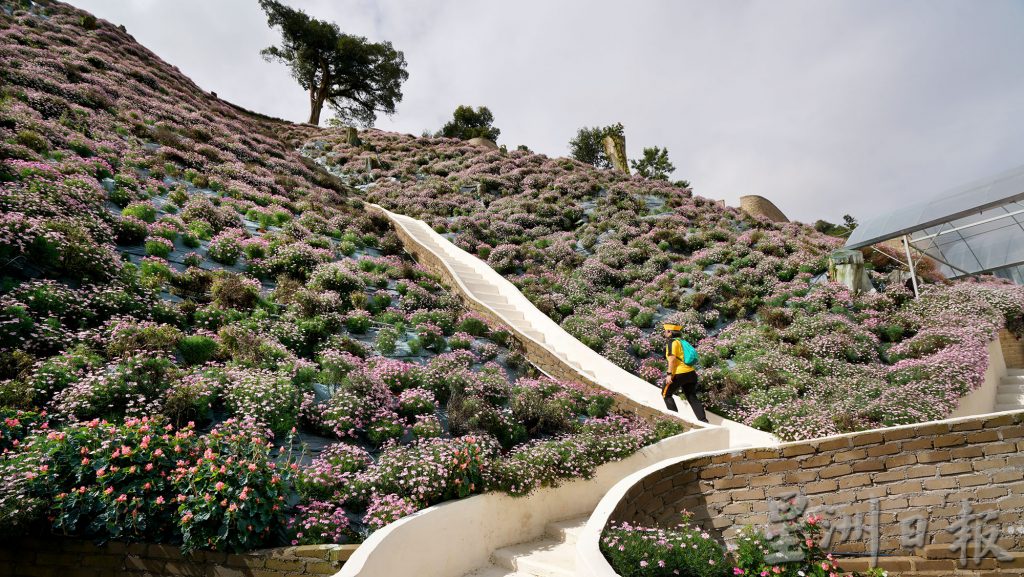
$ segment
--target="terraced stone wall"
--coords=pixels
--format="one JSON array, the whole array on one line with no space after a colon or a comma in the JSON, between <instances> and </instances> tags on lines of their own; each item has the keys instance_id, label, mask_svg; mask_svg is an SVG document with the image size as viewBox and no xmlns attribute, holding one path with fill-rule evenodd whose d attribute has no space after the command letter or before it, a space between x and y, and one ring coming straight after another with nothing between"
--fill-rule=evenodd
<instances>
[{"instance_id":1,"label":"terraced stone wall","mask_svg":"<svg viewBox=\"0 0 1024 577\"><path fill-rule=\"evenodd\" d=\"M0 577L102 577L113 576L136 577L148 576L163 577L245 577L258 575L262 577L290 577L332 575L338 572L355 549L355 545L316 545L264 550L240 555L214 552L198 552L184 557L176 546L168 545L109 543L100 547L91 542L54 537L50 539L31 539L9 540L0 544Z\"/></svg>"},{"instance_id":2,"label":"terraced stone wall","mask_svg":"<svg viewBox=\"0 0 1024 577\"><path fill-rule=\"evenodd\" d=\"M877 531L878 553L905 561L902 571L940 571L934 575L952 575L960 553L950 551L966 501L984 531L999 529L996 545L1014 554L1014 560L1001 564L989 556L987 569L1005 571L1024 567L1024 411L879 430L684 460L656 471L631 488L615 509L610 521L671 526L678 522L680 509L688 509L705 529L716 529L727 542L745 525L764 527L774 521L772 501L799 495L806 499L805 513L818 512L837 525L852 523L860 514L864 533L857 540L833 541L832 551L860 556L870 553L873 539L870 527ZM923 542L916 544L904 542L902 524L921 529L917 516L925 521Z\"/></svg>"},{"instance_id":3,"label":"terraced stone wall","mask_svg":"<svg viewBox=\"0 0 1024 577\"><path fill-rule=\"evenodd\" d=\"M424 247L400 226L393 227L405 249L418 263L440 278L443 285L457 294L466 308L480 314L496 325L508 325L488 308L480 304L461 289L452 274L440 259L432 252ZM580 383L598 388L604 388L591 381L569 366L545 348L512 327L508 327L518 345L519 351L536 366L552 377L561 380ZM623 396L614 395L617 409L649 419L662 417L666 415ZM368 205L367 210L376 210ZM693 427L686 423L687 430Z\"/></svg>"}]
</instances>

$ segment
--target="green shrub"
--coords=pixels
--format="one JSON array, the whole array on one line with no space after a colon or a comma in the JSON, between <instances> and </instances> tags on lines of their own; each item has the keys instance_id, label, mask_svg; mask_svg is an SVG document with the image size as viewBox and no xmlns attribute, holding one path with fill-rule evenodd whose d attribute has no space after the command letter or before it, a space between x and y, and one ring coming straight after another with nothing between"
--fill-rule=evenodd
<instances>
[{"instance_id":1,"label":"green shrub","mask_svg":"<svg viewBox=\"0 0 1024 577\"><path fill-rule=\"evenodd\" d=\"M15 139L17 143L40 154L46 154L50 148L50 143L46 138L34 131L25 129L18 132Z\"/></svg>"},{"instance_id":2,"label":"green shrub","mask_svg":"<svg viewBox=\"0 0 1024 577\"><path fill-rule=\"evenodd\" d=\"M126 217L122 216L118 221L116 231L118 243L124 245L136 245L142 243L146 238L148 234L148 229L145 222L134 217Z\"/></svg>"},{"instance_id":3,"label":"green shrub","mask_svg":"<svg viewBox=\"0 0 1024 577\"><path fill-rule=\"evenodd\" d=\"M147 202L137 201L129 204L123 209L122 216L132 216L148 223L153 223L156 218L156 210L151 203Z\"/></svg>"},{"instance_id":4,"label":"green shrub","mask_svg":"<svg viewBox=\"0 0 1024 577\"><path fill-rule=\"evenodd\" d=\"M354 311L346 316L345 323L347 329L350 333L357 334L364 334L369 330L370 322L370 317L365 313L361 311Z\"/></svg>"},{"instance_id":5,"label":"green shrub","mask_svg":"<svg viewBox=\"0 0 1024 577\"><path fill-rule=\"evenodd\" d=\"M167 258L173 250L174 246L172 242L162 237L152 237L144 243L147 255L163 258Z\"/></svg>"},{"instance_id":6,"label":"green shrub","mask_svg":"<svg viewBox=\"0 0 1024 577\"><path fill-rule=\"evenodd\" d=\"M185 362L190 365L200 365L205 363L212 359L216 353L217 349L217 342L213 339L209 337L200 335L193 335L182 338L178 343L178 350Z\"/></svg>"},{"instance_id":7,"label":"green shrub","mask_svg":"<svg viewBox=\"0 0 1024 577\"><path fill-rule=\"evenodd\" d=\"M395 354L398 336L398 332L393 327L385 327L378 332L375 343L376 348L382 355L389 356Z\"/></svg>"},{"instance_id":8,"label":"green shrub","mask_svg":"<svg viewBox=\"0 0 1024 577\"><path fill-rule=\"evenodd\" d=\"M164 324L155 324L143 321L143 322L121 322L113 329L107 349L107 355L113 358L140 352L147 352L156 353L161 352L168 353L174 350L178 343L183 337L181 331L175 327Z\"/></svg>"},{"instance_id":9,"label":"green shrub","mask_svg":"<svg viewBox=\"0 0 1024 577\"><path fill-rule=\"evenodd\" d=\"M234 309L246 311L253 309L260 298L261 284L256 280L241 274L225 273L214 280L211 291L215 304L225 309Z\"/></svg>"}]
</instances>

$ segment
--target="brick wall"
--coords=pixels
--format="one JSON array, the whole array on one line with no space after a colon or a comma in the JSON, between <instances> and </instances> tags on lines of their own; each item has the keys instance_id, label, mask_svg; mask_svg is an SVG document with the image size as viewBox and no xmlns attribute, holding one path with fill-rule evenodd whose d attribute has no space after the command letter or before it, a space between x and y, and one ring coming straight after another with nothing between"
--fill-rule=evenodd
<instances>
[{"instance_id":1,"label":"brick wall","mask_svg":"<svg viewBox=\"0 0 1024 577\"><path fill-rule=\"evenodd\" d=\"M1011 333L1004 329L1000 331L999 338L1004 358L1007 368L1011 368L1024 369L1024 340L1018 339Z\"/></svg>"},{"instance_id":2,"label":"brick wall","mask_svg":"<svg viewBox=\"0 0 1024 577\"><path fill-rule=\"evenodd\" d=\"M984 528L1000 527L997 545L1016 554L1016 561L1000 565L1004 571L1016 566L1024 571L1024 469L1024 411L993 417L976 417L845 435L807 442L788 443L775 448L751 449L685 460L653 473L630 489L612 514L611 520L643 524L674 525L682 508L692 512L696 521L729 541L744 525L769 526L773 499L785 499L795 494L806 497L806 512L817 512L836 523L863 514L866 526L878 527L878 552L906 560L905 571L950 565L948 575L952 575L950 544L957 535L945 530L960 520L962 499L969 502L974 513L995 512ZM906 521L916 514L927 520L924 548L902 543L901 521ZM834 552L858 555L870 553L871 540L867 532L861 540L847 540L830 547Z\"/></svg>"},{"instance_id":3,"label":"brick wall","mask_svg":"<svg viewBox=\"0 0 1024 577\"><path fill-rule=\"evenodd\" d=\"M533 364L552 377L567 381L580 383L600 389L607 390L592 381L565 363L545 348L506 323L491 310L475 300L463 291L449 270L440 259L411 236L402 227L395 225L394 229L406 250L417 262L433 274L439 277L443 285L458 295L464 307L486 317L492 324L507 326L515 341L515 347ZM638 415L646 419L664 418L666 414L621 395L613 393L617 410ZM692 429L693 425L681 420L687 429ZM368 210L376 210L372 207L366 206Z\"/></svg>"},{"instance_id":4,"label":"brick wall","mask_svg":"<svg viewBox=\"0 0 1024 577\"><path fill-rule=\"evenodd\" d=\"M91 542L55 536L51 538L7 540L0 544L0 577L105 577L110 576L141 577L145 576L248 577L290 577L331 575L336 574L355 549L356 545L315 545L262 550L239 555L225 553L200 551L184 557L177 546L170 545L110 543L99 547Z\"/></svg>"}]
</instances>

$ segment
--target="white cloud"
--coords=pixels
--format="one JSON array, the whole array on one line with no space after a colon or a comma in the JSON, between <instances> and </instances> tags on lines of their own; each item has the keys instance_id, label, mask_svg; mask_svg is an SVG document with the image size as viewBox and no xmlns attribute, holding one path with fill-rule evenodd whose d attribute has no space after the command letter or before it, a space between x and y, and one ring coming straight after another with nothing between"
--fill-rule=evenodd
<instances>
[{"instance_id":1,"label":"white cloud","mask_svg":"<svg viewBox=\"0 0 1024 577\"><path fill-rule=\"evenodd\" d=\"M1024 70L1018 59L1024 52L1024 3L1008 0L969 3L955 0L640 1L627 4L610 0L487 2L467 0L293 0L292 5L339 24L344 31L391 42L407 56L409 76L397 116L377 122L380 128L416 134L439 127L458 104L488 105L502 131L500 142L560 156L578 127L624 122L629 150L636 157L643 146L668 146L677 177L691 180L699 194L733 203L743 194L762 194L794 218L838 220L844 212L866 217L1024 162ZM126 27L141 42L220 97L264 113L301 122L308 114L306 97L282 65L265 63L257 52L277 39L254 0L72 0L73 4Z\"/></svg>"}]
</instances>

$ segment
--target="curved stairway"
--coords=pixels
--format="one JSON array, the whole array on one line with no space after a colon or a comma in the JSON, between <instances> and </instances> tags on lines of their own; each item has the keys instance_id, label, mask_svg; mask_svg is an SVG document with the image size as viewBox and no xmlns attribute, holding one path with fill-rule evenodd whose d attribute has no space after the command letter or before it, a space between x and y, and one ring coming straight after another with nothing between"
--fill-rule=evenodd
<instances>
[{"instance_id":1,"label":"curved stairway","mask_svg":"<svg viewBox=\"0 0 1024 577\"><path fill-rule=\"evenodd\" d=\"M582 517L549 524L541 538L525 543L502 548L493 552L491 556L491 565L471 572L464 577L574 577L577 537L583 530L588 518Z\"/></svg>"},{"instance_id":2,"label":"curved stairway","mask_svg":"<svg viewBox=\"0 0 1024 577\"><path fill-rule=\"evenodd\" d=\"M477 257L459 248L418 219L394 213L376 205L369 205L383 214L397 227L407 234L418 247L433 254L448 270L463 294L485 307L511 327L545 349L588 381L652 410L686 420L693 428L707 426L698 422L685 399L677 403L681 413L668 412L657 387L621 368L583 344L537 308L510 282ZM724 418L709 412L707 416L711 426L719 426L729 429L730 445L736 447L777 444L778 440L772 435Z\"/></svg>"},{"instance_id":3,"label":"curved stairway","mask_svg":"<svg viewBox=\"0 0 1024 577\"><path fill-rule=\"evenodd\" d=\"M510 282L476 257L457 247L421 220L388 211L376 205L369 205L388 218L399 231L408 251L422 256L426 250L442 265L463 295L475 302L589 381L633 402L660 413L683 419L694 429L710 428L727 430L729 448L776 445L780 441L771 435L708 412L709 424L697 422L687 402L678 402L681 413L668 412L658 388L619 367L580 342L539 310ZM549 523L541 536L523 534L526 542L504 546L492 551L489 558L490 564L473 570L466 577L571 577L576 574L575 537L582 530L588 516Z\"/></svg>"}]
</instances>

